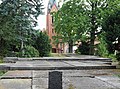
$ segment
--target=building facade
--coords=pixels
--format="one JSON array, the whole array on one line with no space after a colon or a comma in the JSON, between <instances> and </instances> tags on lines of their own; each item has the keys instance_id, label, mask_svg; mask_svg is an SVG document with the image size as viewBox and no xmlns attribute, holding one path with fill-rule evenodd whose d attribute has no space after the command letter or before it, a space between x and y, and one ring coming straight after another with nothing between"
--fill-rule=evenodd
<instances>
[{"instance_id":1,"label":"building facade","mask_svg":"<svg viewBox=\"0 0 120 89\"><path fill-rule=\"evenodd\" d=\"M47 9L46 24L46 31L51 41L52 48L52 52L55 53L64 53L65 51L65 49L63 48L65 48L63 43L55 44L53 39L53 35L54 37L56 35L53 24L53 20L54 20L52 15L50 14L53 12L57 12L59 7L57 4L56 0L49 0L48 6ZM59 39L59 41L60 41L60 40Z\"/></svg>"}]
</instances>

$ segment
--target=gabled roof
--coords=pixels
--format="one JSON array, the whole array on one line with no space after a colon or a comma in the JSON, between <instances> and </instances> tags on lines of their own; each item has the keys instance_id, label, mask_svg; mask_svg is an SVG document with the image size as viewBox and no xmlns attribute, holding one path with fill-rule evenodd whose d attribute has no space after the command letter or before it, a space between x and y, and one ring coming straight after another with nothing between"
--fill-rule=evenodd
<instances>
[{"instance_id":1,"label":"gabled roof","mask_svg":"<svg viewBox=\"0 0 120 89\"><path fill-rule=\"evenodd\" d=\"M53 5L56 5L57 9L58 7L57 6L56 0L49 0L48 7L47 6L47 10L49 13Z\"/></svg>"}]
</instances>

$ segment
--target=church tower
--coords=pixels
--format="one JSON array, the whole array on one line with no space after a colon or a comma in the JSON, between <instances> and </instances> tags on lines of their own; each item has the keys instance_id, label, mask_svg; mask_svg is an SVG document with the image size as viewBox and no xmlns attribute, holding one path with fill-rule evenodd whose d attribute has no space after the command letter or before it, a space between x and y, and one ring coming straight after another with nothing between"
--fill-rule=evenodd
<instances>
[{"instance_id":1,"label":"church tower","mask_svg":"<svg viewBox=\"0 0 120 89\"><path fill-rule=\"evenodd\" d=\"M54 32L53 21L53 16L50 14L53 12L57 12L59 7L57 4L56 0L49 0L48 6L47 9L46 24L46 30L48 31L46 31L51 41L52 48L52 52L55 53L62 53L64 49L63 46L63 44L58 44L57 47L54 43L53 45L54 40L51 38L56 35L55 30Z\"/></svg>"}]
</instances>

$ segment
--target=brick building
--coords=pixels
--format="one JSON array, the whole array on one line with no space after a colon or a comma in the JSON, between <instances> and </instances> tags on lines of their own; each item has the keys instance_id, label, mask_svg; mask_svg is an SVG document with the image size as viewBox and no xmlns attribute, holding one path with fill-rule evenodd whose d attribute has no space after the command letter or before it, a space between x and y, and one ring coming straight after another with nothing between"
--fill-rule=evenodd
<instances>
[{"instance_id":1,"label":"brick building","mask_svg":"<svg viewBox=\"0 0 120 89\"><path fill-rule=\"evenodd\" d=\"M65 52L65 47L63 43L55 44L54 45L54 41L52 37L56 35L55 30L54 32L53 21L53 16L50 14L53 12L57 12L59 7L57 4L56 0L49 0L48 6L47 9L46 24L46 30L48 31L46 31L51 41L52 48L52 52L55 53L61 53ZM59 39L59 41L60 41L60 40Z\"/></svg>"}]
</instances>

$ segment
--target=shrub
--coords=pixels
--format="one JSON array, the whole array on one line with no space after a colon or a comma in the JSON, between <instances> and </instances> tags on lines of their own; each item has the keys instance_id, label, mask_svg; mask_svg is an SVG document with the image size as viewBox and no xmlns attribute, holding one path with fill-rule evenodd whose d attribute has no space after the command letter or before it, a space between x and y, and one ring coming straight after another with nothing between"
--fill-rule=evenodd
<instances>
[{"instance_id":1,"label":"shrub","mask_svg":"<svg viewBox=\"0 0 120 89\"><path fill-rule=\"evenodd\" d=\"M20 57L35 57L39 57L39 53L37 49L36 49L32 46L25 46L24 49L24 55L22 56L22 52L19 53Z\"/></svg>"},{"instance_id":2,"label":"shrub","mask_svg":"<svg viewBox=\"0 0 120 89\"><path fill-rule=\"evenodd\" d=\"M77 52L81 54L88 55L89 53L89 48L90 50L89 43L89 42L82 41L82 43L83 44L79 45Z\"/></svg>"},{"instance_id":3,"label":"shrub","mask_svg":"<svg viewBox=\"0 0 120 89\"><path fill-rule=\"evenodd\" d=\"M109 54L107 48L107 42L106 44L103 32L99 37L100 44L98 46L98 55L103 57L107 57Z\"/></svg>"},{"instance_id":4,"label":"shrub","mask_svg":"<svg viewBox=\"0 0 120 89\"><path fill-rule=\"evenodd\" d=\"M49 38L46 33L41 32L39 33L38 34L37 39L35 41L35 45L34 46L39 52L39 56L43 57L44 56L49 56L50 54L51 47Z\"/></svg>"},{"instance_id":5,"label":"shrub","mask_svg":"<svg viewBox=\"0 0 120 89\"><path fill-rule=\"evenodd\" d=\"M120 53L119 51L116 55L116 58L119 62L120 60Z\"/></svg>"},{"instance_id":6,"label":"shrub","mask_svg":"<svg viewBox=\"0 0 120 89\"><path fill-rule=\"evenodd\" d=\"M0 63L3 63L3 58L4 57L0 56Z\"/></svg>"}]
</instances>

